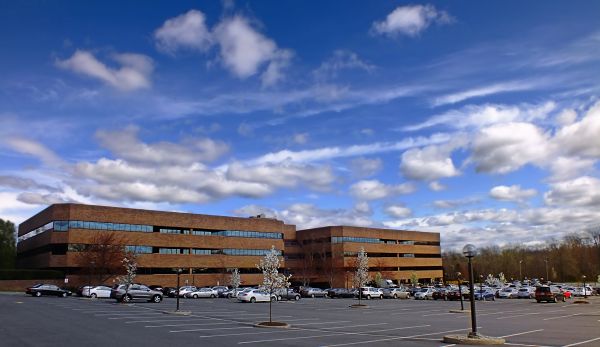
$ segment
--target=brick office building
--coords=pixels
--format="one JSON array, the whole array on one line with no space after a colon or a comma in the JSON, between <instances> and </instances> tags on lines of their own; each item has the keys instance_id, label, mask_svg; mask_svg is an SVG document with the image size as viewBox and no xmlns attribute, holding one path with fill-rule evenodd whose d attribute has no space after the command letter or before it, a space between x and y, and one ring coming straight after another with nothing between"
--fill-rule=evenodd
<instances>
[{"instance_id":1,"label":"brick office building","mask_svg":"<svg viewBox=\"0 0 600 347\"><path fill-rule=\"evenodd\" d=\"M63 271L72 283L88 283L90 276L98 273L104 261L90 261L85 256L90 247L101 242L113 242L137 254L138 274L136 281L149 284L175 285L175 268L182 268L182 284L205 285L226 284L229 278L228 269L239 267L244 285L260 284L263 275L256 269L256 264L272 246L283 254L282 268L293 274L294 282L333 283L341 287L347 283L356 251L362 246L369 252L371 271L381 271L385 278L406 281L414 270L420 279L442 278L439 234L380 229L345 227L330 227L296 231L296 227L275 219L255 217L245 218L156 211L76 204L54 204L19 225L17 252L17 263L20 268L54 269ZM105 279L109 284L114 278ZM323 260L317 264L314 259Z\"/></svg>"}]
</instances>

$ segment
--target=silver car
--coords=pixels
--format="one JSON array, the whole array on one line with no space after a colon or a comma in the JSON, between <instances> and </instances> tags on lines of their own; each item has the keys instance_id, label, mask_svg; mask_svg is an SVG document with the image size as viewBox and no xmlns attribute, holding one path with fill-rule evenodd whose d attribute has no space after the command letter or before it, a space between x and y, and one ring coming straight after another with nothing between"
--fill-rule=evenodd
<instances>
[{"instance_id":1,"label":"silver car","mask_svg":"<svg viewBox=\"0 0 600 347\"><path fill-rule=\"evenodd\" d=\"M186 293L185 296L187 298L191 298L195 299L200 298L214 298L218 296L218 291L211 288L200 288L196 290L195 291Z\"/></svg>"}]
</instances>

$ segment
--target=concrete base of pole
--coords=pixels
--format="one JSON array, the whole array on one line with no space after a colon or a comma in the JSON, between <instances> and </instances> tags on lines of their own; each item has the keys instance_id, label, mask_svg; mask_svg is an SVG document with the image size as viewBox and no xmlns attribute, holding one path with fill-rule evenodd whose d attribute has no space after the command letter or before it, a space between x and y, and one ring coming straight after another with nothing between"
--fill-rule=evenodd
<instances>
[{"instance_id":1,"label":"concrete base of pole","mask_svg":"<svg viewBox=\"0 0 600 347\"><path fill-rule=\"evenodd\" d=\"M478 345L502 345L505 343L505 339L501 338L485 336L483 335L479 335L473 336L469 333L470 334L451 335L447 335L443 337L443 342L446 343L455 344Z\"/></svg>"}]
</instances>

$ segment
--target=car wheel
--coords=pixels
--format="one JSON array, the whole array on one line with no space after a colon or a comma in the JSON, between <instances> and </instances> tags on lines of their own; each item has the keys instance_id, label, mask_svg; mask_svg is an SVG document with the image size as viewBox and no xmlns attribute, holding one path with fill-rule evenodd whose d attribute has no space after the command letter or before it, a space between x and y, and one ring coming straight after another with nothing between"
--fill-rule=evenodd
<instances>
[{"instance_id":1,"label":"car wheel","mask_svg":"<svg viewBox=\"0 0 600 347\"><path fill-rule=\"evenodd\" d=\"M198 295L195 294L191 297L194 299L198 299Z\"/></svg>"},{"instance_id":2,"label":"car wheel","mask_svg":"<svg viewBox=\"0 0 600 347\"><path fill-rule=\"evenodd\" d=\"M368 294L366 298L368 299L366 300L371 300L371 296L369 295Z\"/></svg>"},{"instance_id":3,"label":"car wheel","mask_svg":"<svg viewBox=\"0 0 600 347\"><path fill-rule=\"evenodd\" d=\"M397 294L394 294L393 298L396 299L397 299Z\"/></svg>"},{"instance_id":4,"label":"car wheel","mask_svg":"<svg viewBox=\"0 0 600 347\"><path fill-rule=\"evenodd\" d=\"M282 299L282 297L281 296L277 296L277 301L281 301Z\"/></svg>"},{"instance_id":5,"label":"car wheel","mask_svg":"<svg viewBox=\"0 0 600 347\"><path fill-rule=\"evenodd\" d=\"M270 299L272 303L273 302L277 301L277 297L276 296L272 296Z\"/></svg>"},{"instance_id":6,"label":"car wheel","mask_svg":"<svg viewBox=\"0 0 600 347\"><path fill-rule=\"evenodd\" d=\"M311 298L315 298L315 295L313 294L311 294Z\"/></svg>"},{"instance_id":7,"label":"car wheel","mask_svg":"<svg viewBox=\"0 0 600 347\"><path fill-rule=\"evenodd\" d=\"M152 298L152 302L156 303L160 303L162 301L162 297L159 295L154 295Z\"/></svg>"},{"instance_id":8,"label":"car wheel","mask_svg":"<svg viewBox=\"0 0 600 347\"><path fill-rule=\"evenodd\" d=\"M554 296L553 301L554 303L558 302L557 298L555 297Z\"/></svg>"},{"instance_id":9,"label":"car wheel","mask_svg":"<svg viewBox=\"0 0 600 347\"><path fill-rule=\"evenodd\" d=\"M297 301L300 300L300 296L298 295L297 294L294 298L296 302Z\"/></svg>"},{"instance_id":10,"label":"car wheel","mask_svg":"<svg viewBox=\"0 0 600 347\"><path fill-rule=\"evenodd\" d=\"M97 298L97 294L96 293L92 293L90 297L93 299Z\"/></svg>"},{"instance_id":11,"label":"car wheel","mask_svg":"<svg viewBox=\"0 0 600 347\"><path fill-rule=\"evenodd\" d=\"M564 295L562 298L562 302L565 302L566 301Z\"/></svg>"},{"instance_id":12,"label":"car wheel","mask_svg":"<svg viewBox=\"0 0 600 347\"><path fill-rule=\"evenodd\" d=\"M128 294L123 297L123 302L127 302L126 303L131 301L132 299L131 295Z\"/></svg>"},{"instance_id":13,"label":"car wheel","mask_svg":"<svg viewBox=\"0 0 600 347\"><path fill-rule=\"evenodd\" d=\"M215 295L213 294L211 294L210 298L215 298Z\"/></svg>"},{"instance_id":14,"label":"car wheel","mask_svg":"<svg viewBox=\"0 0 600 347\"><path fill-rule=\"evenodd\" d=\"M255 303L256 301L257 300L253 297L250 298L250 303Z\"/></svg>"},{"instance_id":15,"label":"car wheel","mask_svg":"<svg viewBox=\"0 0 600 347\"><path fill-rule=\"evenodd\" d=\"M227 298L229 299L233 296L231 294L227 294Z\"/></svg>"},{"instance_id":16,"label":"car wheel","mask_svg":"<svg viewBox=\"0 0 600 347\"><path fill-rule=\"evenodd\" d=\"M35 292L35 294L33 294L37 297L40 297L42 295L41 292Z\"/></svg>"}]
</instances>

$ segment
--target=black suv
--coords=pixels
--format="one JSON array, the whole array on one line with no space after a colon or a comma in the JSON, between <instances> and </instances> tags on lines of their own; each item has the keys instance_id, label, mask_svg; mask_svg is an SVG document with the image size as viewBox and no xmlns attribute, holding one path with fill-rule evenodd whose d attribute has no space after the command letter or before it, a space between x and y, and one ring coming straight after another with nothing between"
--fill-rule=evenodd
<instances>
[{"instance_id":1,"label":"black suv","mask_svg":"<svg viewBox=\"0 0 600 347\"><path fill-rule=\"evenodd\" d=\"M158 303L162 301L163 297L163 293L159 291L153 290L148 287L144 285L138 284L133 284L126 286L128 285L115 285L111 291L110 297L117 300L117 302L129 302L133 300L143 300Z\"/></svg>"}]
</instances>

